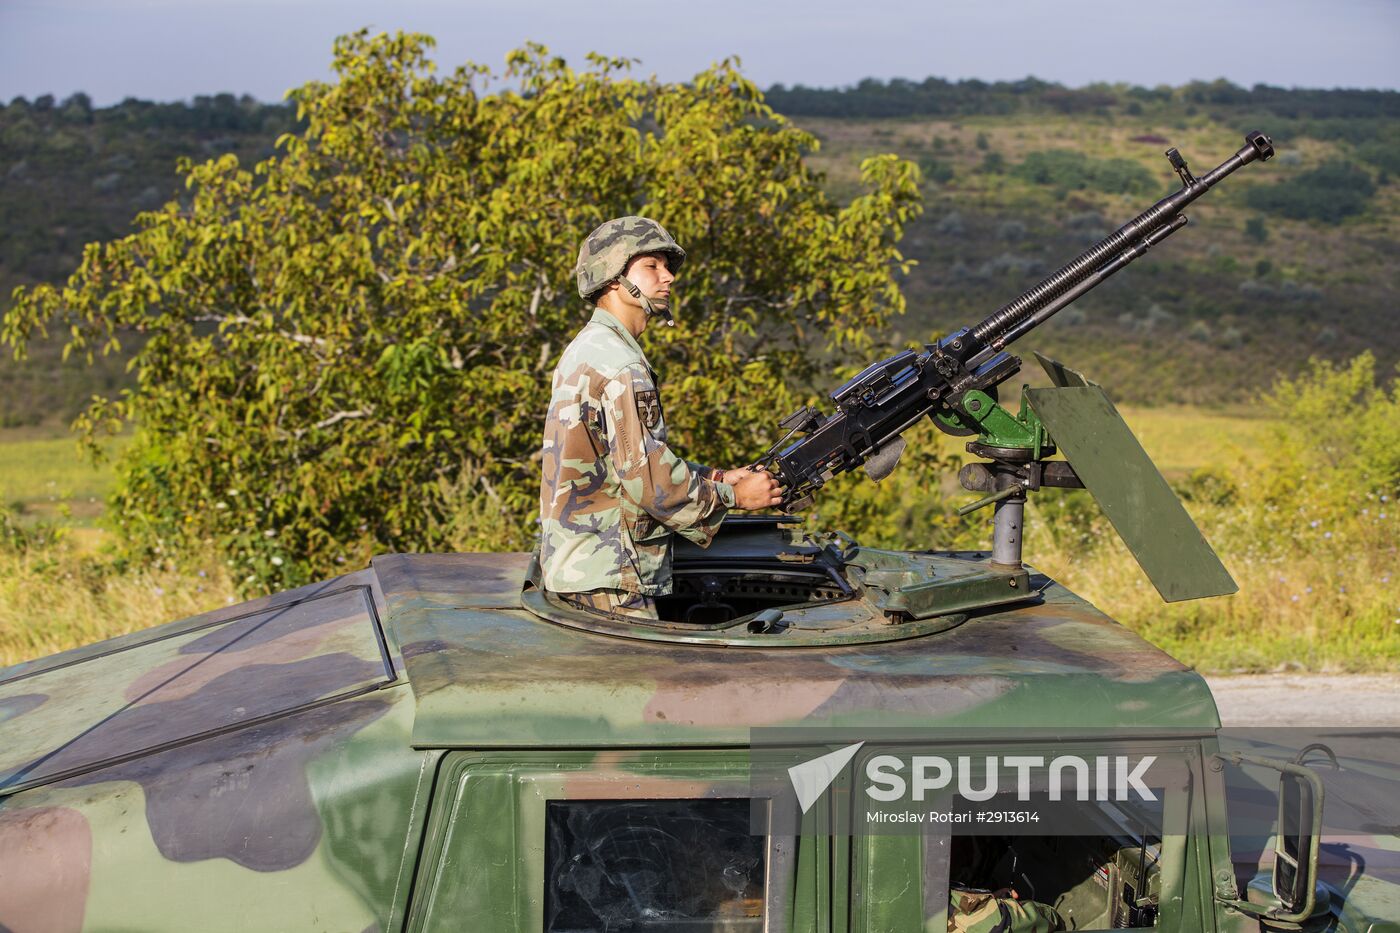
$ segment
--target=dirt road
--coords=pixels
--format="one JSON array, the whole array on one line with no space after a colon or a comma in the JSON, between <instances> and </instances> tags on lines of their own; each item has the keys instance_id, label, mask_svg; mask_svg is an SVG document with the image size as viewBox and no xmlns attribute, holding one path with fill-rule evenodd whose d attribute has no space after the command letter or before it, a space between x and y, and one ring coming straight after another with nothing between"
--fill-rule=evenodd
<instances>
[{"instance_id":1,"label":"dirt road","mask_svg":"<svg viewBox=\"0 0 1400 933\"><path fill-rule=\"evenodd\" d=\"M1400 674L1366 675L1280 674L1276 675L1210 676L1206 678L1215 696L1223 726L1400 726Z\"/></svg>"}]
</instances>

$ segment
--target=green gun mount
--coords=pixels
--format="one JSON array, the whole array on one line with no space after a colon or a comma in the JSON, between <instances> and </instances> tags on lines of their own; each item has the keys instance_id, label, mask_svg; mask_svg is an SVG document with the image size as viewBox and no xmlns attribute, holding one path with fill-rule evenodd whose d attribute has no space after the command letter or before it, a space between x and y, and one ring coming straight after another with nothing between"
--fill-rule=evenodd
<instances>
[{"instance_id":1,"label":"green gun mount","mask_svg":"<svg viewBox=\"0 0 1400 933\"><path fill-rule=\"evenodd\" d=\"M939 413L941 427L952 434L977 435L966 450L986 460L964 465L958 477L963 488L987 495L957 511L962 516L989 505L994 506L992 555L989 570L1006 573L1021 572L1027 494L1045 487L1087 488L1166 602L1234 593L1238 587L1101 388L1077 371L1035 353L1055 386L1037 390L1023 385L1020 409L1014 415L987 392L968 392L962 412ZM1065 460L1047 459L1062 452Z\"/></svg>"}]
</instances>

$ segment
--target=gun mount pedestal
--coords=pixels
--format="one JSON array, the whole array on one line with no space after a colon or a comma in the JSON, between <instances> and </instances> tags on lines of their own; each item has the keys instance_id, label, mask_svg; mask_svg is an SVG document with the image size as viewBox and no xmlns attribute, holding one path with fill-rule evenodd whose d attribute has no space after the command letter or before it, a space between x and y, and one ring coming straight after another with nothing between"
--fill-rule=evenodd
<instances>
[{"instance_id":1,"label":"gun mount pedestal","mask_svg":"<svg viewBox=\"0 0 1400 933\"><path fill-rule=\"evenodd\" d=\"M987 444L987 435L967 444L967 451L991 461L966 464L959 473L959 480L964 489L990 494L958 510L958 515L966 515L988 505L995 505L991 565L993 570L1009 572L1021 570L1027 493L1043 486L1066 488L1084 488L1068 462L1041 459L1057 450L1036 426L1027 425L1029 435L1040 440L1028 446L1008 446L1005 436L999 437L996 444ZM1025 425L1024 414L1017 421Z\"/></svg>"},{"instance_id":2,"label":"gun mount pedestal","mask_svg":"<svg viewBox=\"0 0 1400 933\"><path fill-rule=\"evenodd\" d=\"M1022 531L1024 524L1025 495L1021 494L996 502L994 514L993 550L991 560L995 569L1020 569L1022 553Z\"/></svg>"}]
</instances>

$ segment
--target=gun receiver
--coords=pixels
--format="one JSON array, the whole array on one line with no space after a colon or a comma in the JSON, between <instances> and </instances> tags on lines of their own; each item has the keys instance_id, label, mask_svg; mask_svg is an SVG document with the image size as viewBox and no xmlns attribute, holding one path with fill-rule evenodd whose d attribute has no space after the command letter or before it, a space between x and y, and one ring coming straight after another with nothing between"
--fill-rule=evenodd
<instances>
[{"instance_id":1,"label":"gun receiver","mask_svg":"<svg viewBox=\"0 0 1400 933\"><path fill-rule=\"evenodd\" d=\"M837 410L829 417L807 407L783 420L784 437L755 462L772 470L785 488L783 509L793 512L809 505L816 490L835 476L863 465L877 481L892 471L903 446L902 433L926 415L943 431L963 436L986 431L986 420L1005 413L996 402L995 387L1019 372L1021 360L1005 351L1006 347L1187 224L1183 209L1241 166L1274 155L1271 138L1257 131L1246 134L1243 148L1200 178L1193 176L1175 148L1166 153L1183 184L1180 190L1161 200L975 326L959 330L917 352L910 349L873 364L831 394Z\"/></svg>"}]
</instances>

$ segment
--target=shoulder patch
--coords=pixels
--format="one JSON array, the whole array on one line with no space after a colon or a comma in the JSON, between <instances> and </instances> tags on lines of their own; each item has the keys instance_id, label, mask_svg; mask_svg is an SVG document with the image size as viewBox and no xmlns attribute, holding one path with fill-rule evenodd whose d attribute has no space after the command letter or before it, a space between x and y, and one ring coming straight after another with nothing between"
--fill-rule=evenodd
<instances>
[{"instance_id":1,"label":"shoulder patch","mask_svg":"<svg viewBox=\"0 0 1400 933\"><path fill-rule=\"evenodd\" d=\"M661 420L662 414L658 390L643 390L635 393L638 415L648 429L655 429Z\"/></svg>"}]
</instances>

